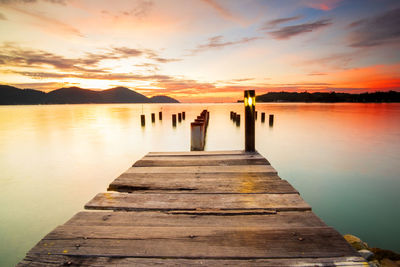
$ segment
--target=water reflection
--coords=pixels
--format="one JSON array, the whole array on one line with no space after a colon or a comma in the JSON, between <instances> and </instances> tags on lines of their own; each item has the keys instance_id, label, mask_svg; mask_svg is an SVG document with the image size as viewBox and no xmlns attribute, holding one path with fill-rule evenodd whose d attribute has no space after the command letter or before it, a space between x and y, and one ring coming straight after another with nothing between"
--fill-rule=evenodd
<instances>
[{"instance_id":1,"label":"water reflection","mask_svg":"<svg viewBox=\"0 0 400 267\"><path fill-rule=\"evenodd\" d=\"M149 151L190 151L190 124L204 108L210 112L210 121L207 131L206 150L238 150L244 147L243 123L238 127L230 119L230 110L243 117L243 103L237 104L172 104L162 105L154 104L138 105L126 104L92 105L6 106L0 106L0 213L0 266L13 265L42 237L58 225L63 223L84 206L96 193L105 191L109 183L133 163ZM313 210L328 223L344 233L354 233L375 246L400 250L396 237L400 235L397 223L400 219L398 206L399 200L400 146L400 104L257 104L258 118L256 122L256 149L269 160L283 178L289 180L308 202L313 206ZM260 115L264 113L276 115L273 127L261 122ZM186 118L173 127L172 114L185 112ZM161 110L164 118L151 123L151 113L157 114ZM253 190L253 183L243 179L242 190ZM140 114L146 115L146 127L141 127Z\"/></svg>"}]
</instances>

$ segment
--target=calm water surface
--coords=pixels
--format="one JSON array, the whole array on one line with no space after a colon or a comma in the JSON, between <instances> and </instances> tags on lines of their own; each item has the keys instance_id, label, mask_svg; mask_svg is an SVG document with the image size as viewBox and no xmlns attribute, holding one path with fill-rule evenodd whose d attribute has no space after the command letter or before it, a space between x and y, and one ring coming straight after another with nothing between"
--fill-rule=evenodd
<instances>
[{"instance_id":1,"label":"calm water surface","mask_svg":"<svg viewBox=\"0 0 400 267\"><path fill-rule=\"evenodd\" d=\"M0 106L0 266L12 266L24 257L25 253L50 231L67 220L84 206L96 193L105 191L109 183L136 161L150 151L188 151L190 147L190 123L203 108L208 108L211 117L207 135L206 150L222 150L243 149L244 139L243 120L240 128L236 127L229 119L230 110L243 113L243 104L175 104L167 105L108 104L98 105ZM291 182L318 215L329 225L334 227L343 234L353 233L374 246L400 251L400 208L400 104L257 104L257 110L275 114L274 128L256 121L256 148L275 167L282 178ZM187 119L173 129L170 114L185 111ZM163 111L163 122L150 123L150 112ZM142 112L147 115L146 128L140 128L140 116Z\"/></svg>"}]
</instances>

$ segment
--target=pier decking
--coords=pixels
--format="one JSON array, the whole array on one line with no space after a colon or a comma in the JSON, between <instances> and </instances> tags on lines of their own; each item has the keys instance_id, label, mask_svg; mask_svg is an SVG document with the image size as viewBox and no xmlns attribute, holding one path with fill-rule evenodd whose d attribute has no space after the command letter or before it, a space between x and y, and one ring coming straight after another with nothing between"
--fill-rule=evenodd
<instances>
[{"instance_id":1,"label":"pier decking","mask_svg":"<svg viewBox=\"0 0 400 267\"><path fill-rule=\"evenodd\" d=\"M335 229L329 227L312 212L310 207L287 181L281 179L266 159L256 152L232 151L222 151L208 152L150 152L110 184L107 192L98 194L84 206L87 211L80 212L63 225L53 230L28 252L25 258L17 266L66 266L70 265L99 266L109 265L128 266L155 265L164 264L177 266L182 265L228 266L233 265L260 266L365 266L365 261L342 237Z\"/></svg>"}]
</instances>

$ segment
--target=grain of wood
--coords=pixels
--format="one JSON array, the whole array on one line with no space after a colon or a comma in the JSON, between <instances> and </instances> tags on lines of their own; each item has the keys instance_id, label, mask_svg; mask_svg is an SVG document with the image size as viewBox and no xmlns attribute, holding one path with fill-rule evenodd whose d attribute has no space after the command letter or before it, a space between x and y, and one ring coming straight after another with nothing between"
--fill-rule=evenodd
<instances>
[{"instance_id":1,"label":"grain of wood","mask_svg":"<svg viewBox=\"0 0 400 267\"><path fill-rule=\"evenodd\" d=\"M209 209L233 210L237 209L241 210L246 209L270 209L278 211L310 210L312 208L297 194L190 194L186 193L178 194L172 194L166 193L162 194L152 193L147 194L125 193L100 193L84 206L88 209L131 210L186 210Z\"/></svg>"},{"instance_id":2,"label":"grain of wood","mask_svg":"<svg viewBox=\"0 0 400 267\"><path fill-rule=\"evenodd\" d=\"M133 167L165 167L172 166L170 167L177 166L221 166L244 165L269 165L269 162L265 159L217 159L211 160L207 159L195 160L154 160L144 159L140 160L133 164Z\"/></svg>"},{"instance_id":3,"label":"grain of wood","mask_svg":"<svg viewBox=\"0 0 400 267\"><path fill-rule=\"evenodd\" d=\"M69 220L65 225L87 226L133 226L182 227L222 227L259 226L268 227L272 229L277 228L287 228L316 227L327 226L312 212L278 212L274 214L267 213L267 214L244 215L236 214L225 214L231 211L220 211L221 216L207 215L200 211L192 211L194 214L182 214L176 213L182 211L150 212L111 212L86 211L78 213ZM199 215L194 213L199 212Z\"/></svg>"},{"instance_id":4,"label":"grain of wood","mask_svg":"<svg viewBox=\"0 0 400 267\"><path fill-rule=\"evenodd\" d=\"M255 258L281 258L326 257L358 256L357 252L344 240L342 236L333 229L329 227L295 228L290 231L286 230L272 230L259 228L241 227L234 228L218 227L213 228L179 227L133 227L129 230L124 227L97 227L61 226L56 229L39 242L30 252L34 253L62 255L108 256L121 257L151 257L198 258L244 259Z\"/></svg>"},{"instance_id":5,"label":"grain of wood","mask_svg":"<svg viewBox=\"0 0 400 267\"><path fill-rule=\"evenodd\" d=\"M150 152L145 156L173 156L200 156L221 155L257 155L260 153L256 152L246 152L242 150L233 150L231 151L194 151L174 152Z\"/></svg>"},{"instance_id":6,"label":"grain of wood","mask_svg":"<svg viewBox=\"0 0 400 267\"><path fill-rule=\"evenodd\" d=\"M256 267L265 266L281 266L285 267L292 266L342 266L365 267L365 260L359 256L324 258L300 258L288 259L284 258L276 259L248 259L244 260L234 259L193 259L149 258L109 257L77 257L61 255L38 255L29 253L23 262L17 265L17 267L27 266L34 267L49 267L70 265L73 266L93 266L97 267L108 266L117 266L121 267L134 266L192 266L252 266Z\"/></svg>"},{"instance_id":7,"label":"grain of wood","mask_svg":"<svg viewBox=\"0 0 400 267\"><path fill-rule=\"evenodd\" d=\"M127 170L126 173L186 173L218 173L222 172L227 173L268 173L275 174L278 172L270 165L235 165L231 166L193 166L171 167L132 167Z\"/></svg>"},{"instance_id":8,"label":"grain of wood","mask_svg":"<svg viewBox=\"0 0 400 267\"><path fill-rule=\"evenodd\" d=\"M271 179L249 177L245 175L234 177L226 177L222 178L217 176L199 178L195 176L188 176L182 175L178 177L172 176L167 179L163 179L150 177L138 177L134 174L130 173L115 180L110 184L108 189L109 191L130 192L160 192L164 191L171 192L184 192L189 191L192 193L274 193L278 194L299 193L287 181L281 180L275 176Z\"/></svg>"}]
</instances>

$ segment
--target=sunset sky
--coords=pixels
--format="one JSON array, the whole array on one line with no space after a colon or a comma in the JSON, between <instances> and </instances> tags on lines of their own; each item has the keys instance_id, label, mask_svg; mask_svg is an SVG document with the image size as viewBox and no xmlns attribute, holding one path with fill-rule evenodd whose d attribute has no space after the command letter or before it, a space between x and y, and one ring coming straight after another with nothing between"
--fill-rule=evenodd
<instances>
[{"instance_id":1,"label":"sunset sky","mask_svg":"<svg viewBox=\"0 0 400 267\"><path fill-rule=\"evenodd\" d=\"M278 1L270 0L129 0L123 1L89 0L0 0L0 83L18 87L49 91L63 87L78 86L87 89L106 89L118 86L124 86L148 96L164 94L185 102L228 102L241 98L244 89L256 89L257 94L273 91L331 91L352 93L394 90L400 91L400 0L282 0Z\"/></svg>"}]
</instances>

